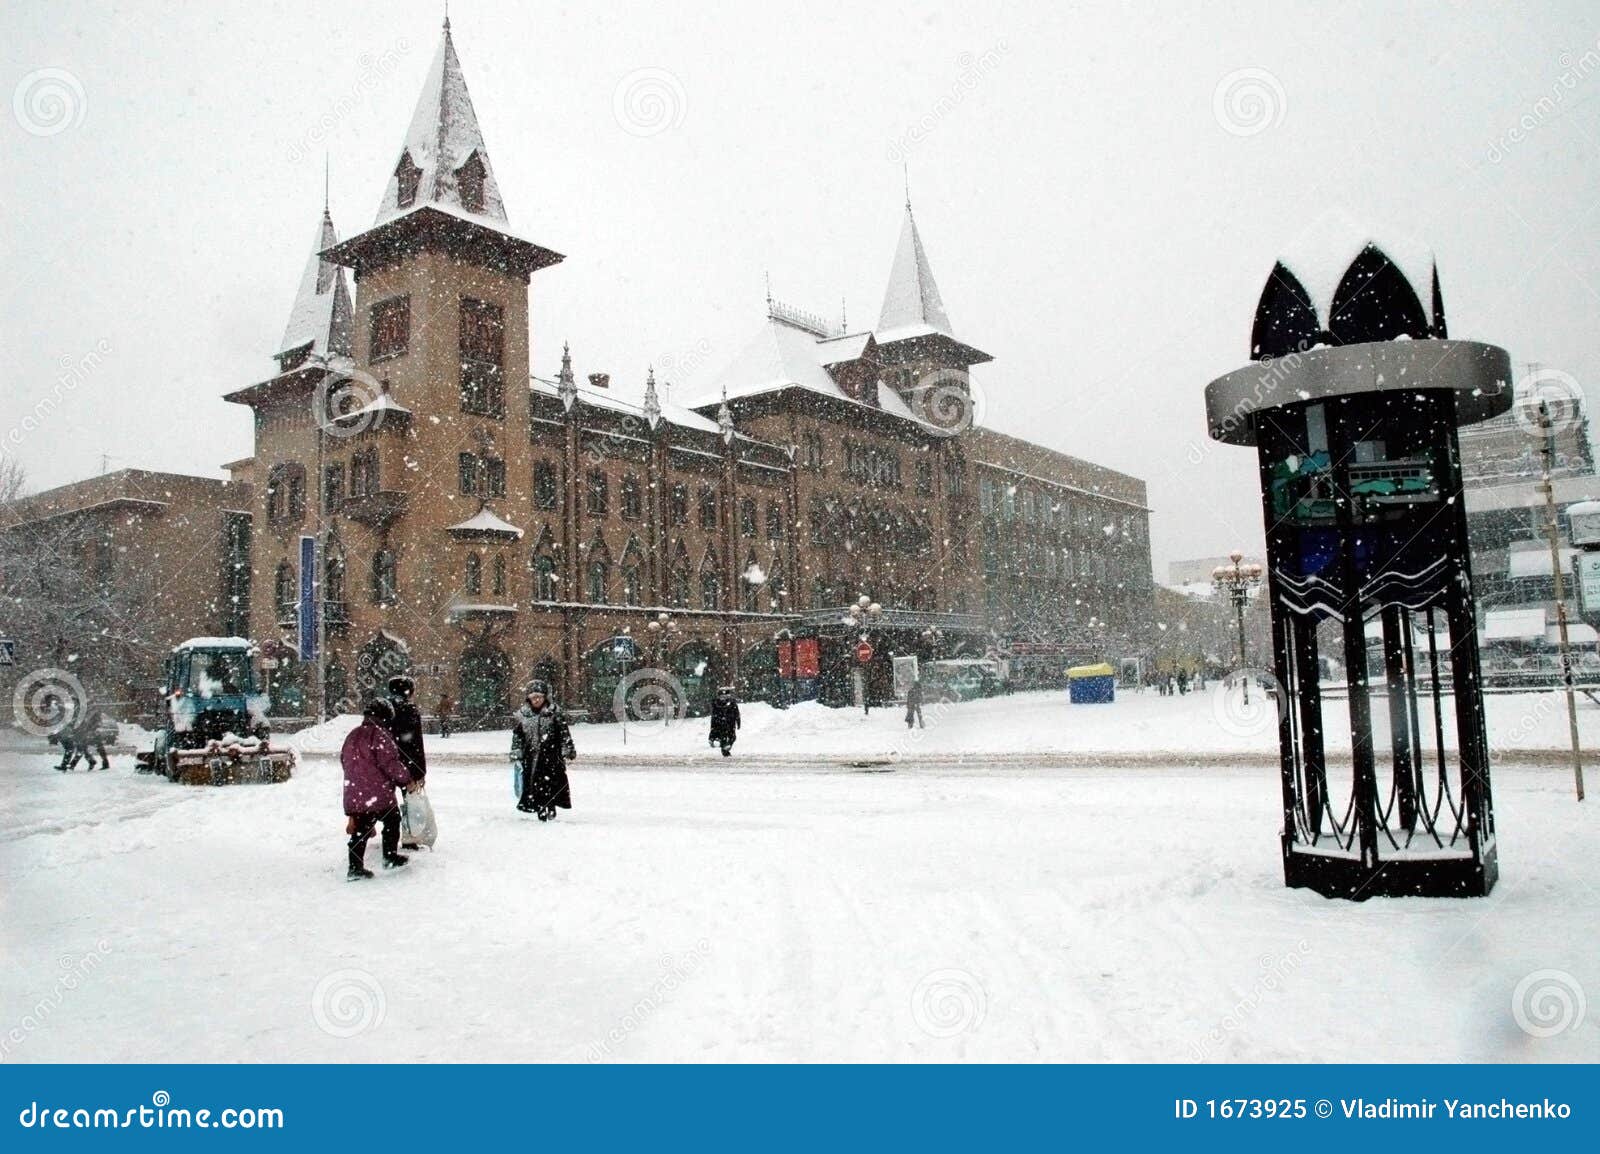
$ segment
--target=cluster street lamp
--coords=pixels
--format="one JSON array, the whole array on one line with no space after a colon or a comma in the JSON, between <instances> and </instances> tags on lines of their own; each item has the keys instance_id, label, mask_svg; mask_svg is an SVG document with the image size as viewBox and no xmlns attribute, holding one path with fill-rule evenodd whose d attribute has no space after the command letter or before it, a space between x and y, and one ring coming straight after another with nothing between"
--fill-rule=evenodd
<instances>
[{"instance_id":1,"label":"cluster street lamp","mask_svg":"<svg viewBox=\"0 0 1600 1154\"><path fill-rule=\"evenodd\" d=\"M1239 666L1242 671L1247 667L1245 625L1244 615L1251 594L1261 583L1264 568L1257 562L1244 563L1242 551L1234 550L1229 555L1231 564L1218 566L1212 570L1213 585L1229 598L1235 610L1239 650ZM1245 676L1243 693L1245 705L1249 704L1248 689L1249 677Z\"/></svg>"},{"instance_id":2,"label":"cluster street lamp","mask_svg":"<svg viewBox=\"0 0 1600 1154\"><path fill-rule=\"evenodd\" d=\"M867 631L882 617L883 609L881 605L863 593L858 598L856 602L847 608L843 622L850 630L860 630L860 642L871 645ZM869 689L863 668L863 663L858 660L853 669L853 678L864 712L870 712Z\"/></svg>"}]
</instances>

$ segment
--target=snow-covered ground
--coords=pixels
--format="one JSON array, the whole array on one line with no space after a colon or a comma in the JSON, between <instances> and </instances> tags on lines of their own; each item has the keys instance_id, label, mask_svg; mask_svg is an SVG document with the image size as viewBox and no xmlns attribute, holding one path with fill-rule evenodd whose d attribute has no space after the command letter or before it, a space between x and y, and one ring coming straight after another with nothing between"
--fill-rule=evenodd
<instances>
[{"instance_id":1,"label":"snow-covered ground","mask_svg":"<svg viewBox=\"0 0 1600 1154\"><path fill-rule=\"evenodd\" d=\"M1502 881L1489 899L1333 901L1281 887L1276 772L1262 759L1230 765L1226 753L1271 753L1271 729L1241 737L1214 719L1210 699L1131 696L1111 707L1068 707L1046 694L930 710L927 737L908 743L897 713L753 708L731 762L704 748L701 720L658 733L578 726L573 810L547 826L514 811L500 733L432 741L429 790L442 829L437 851L365 884L345 884L335 723L307 735L297 776L285 785L190 789L133 773L125 755L110 773L57 775L41 742L0 733L0 1053L4 1060L1247 1060L1600 1060L1600 1007L1574 1028L1541 1037L1579 993L1600 999L1600 842L1594 801L1574 803L1568 771L1551 757L1507 752L1495 772ZM1566 718L1534 698L1490 699L1492 740L1505 751L1559 748ZM1585 706L1584 733L1600 741L1600 708Z\"/></svg>"}]
</instances>

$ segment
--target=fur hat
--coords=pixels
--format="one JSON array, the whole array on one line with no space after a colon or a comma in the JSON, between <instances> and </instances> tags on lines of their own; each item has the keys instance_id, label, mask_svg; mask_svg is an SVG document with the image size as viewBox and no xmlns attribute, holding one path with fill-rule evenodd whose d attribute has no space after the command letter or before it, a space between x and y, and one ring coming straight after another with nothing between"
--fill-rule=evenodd
<instances>
[{"instance_id":1,"label":"fur hat","mask_svg":"<svg viewBox=\"0 0 1600 1154\"><path fill-rule=\"evenodd\" d=\"M363 718L385 725L394 719L394 709L389 702L380 698L374 698L366 703L363 710Z\"/></svg>"},{"instance_id":2,"label":"fur hat","mask_svg":"<svg viewBox=\"0 0 1600 1154\"><path fill-rule=\"evenodd\" d=\"M391 695L409 698L415 694L415 682L410 676L402 675L397 675L390 678L387 683L387 688Z\"/></svg>"}]
</instances>

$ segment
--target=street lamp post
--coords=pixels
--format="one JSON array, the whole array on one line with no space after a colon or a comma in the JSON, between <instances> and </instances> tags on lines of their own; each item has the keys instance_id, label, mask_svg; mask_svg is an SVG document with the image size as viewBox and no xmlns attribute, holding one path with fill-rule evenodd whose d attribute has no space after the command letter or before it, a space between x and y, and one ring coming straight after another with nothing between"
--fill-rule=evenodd
<instances>
[{"instance_id":1,"label":"street lamp post","mask_svg":"<svg viewBox=\"0 0 1600 1154\"><path fill-rule=\"evenodd\" d=\"M846 611L845 623L848 628L861 631L861 641L870 643L868 633L873 625L880 619L883 611L882 606L864 593ZM870 713L870 705L868 684L860 662L857 662L853 672L865 713Z\"/></svg>"},{"instance_id":2,"label":"street lamp post","mask_svg":"<svg viewBox=\"0 0 1600 1154\"><path fill-rule=\"evenodd\" d=\"M1231 564L1215 567L1212 572L1212 580L1218 590L1228 596L1235 610L1239 645L1239 667L1243 672L1247 667L1245 627L1244 614L1251 594L1260 584L1263 572L1262 565L1253 562L1243 563L1241 551L1235 550L1229 554ZM1248 687L1249 676L1244 675L1244 704L1249 705Z\"/></svg>"},{"instance_id":3,"label":"street lamp post","mask_svg":"<svg viewBox=\"0 0 1600 1154\"><path fill-rule=\"evenodd\" d=\"M679 625L667 612L662 612L647 623L647 629L652 640L656 655L656 669L663 669L665 662L665 650L668 638L676 635ZM669 726L672 710L669 706L663 723Z\"/></svg>"}]
</instances>

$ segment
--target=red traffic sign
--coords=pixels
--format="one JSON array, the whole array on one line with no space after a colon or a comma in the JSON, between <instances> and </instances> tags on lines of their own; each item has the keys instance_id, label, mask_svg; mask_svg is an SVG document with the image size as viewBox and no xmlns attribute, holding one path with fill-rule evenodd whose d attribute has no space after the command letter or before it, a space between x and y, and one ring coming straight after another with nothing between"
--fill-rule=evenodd
<instances>
[{"instance_id":1,"label":"red traffic sign","mask_svg":"<svg viewBox=\"0 0 1600 1154\"><path fill-rule=\"evenodd\" d=\"M856 647L855 651L858 662L864 664L870 662L874 653L872 646L867 641L863 640Z\"/></svg>"}]
</instances>

